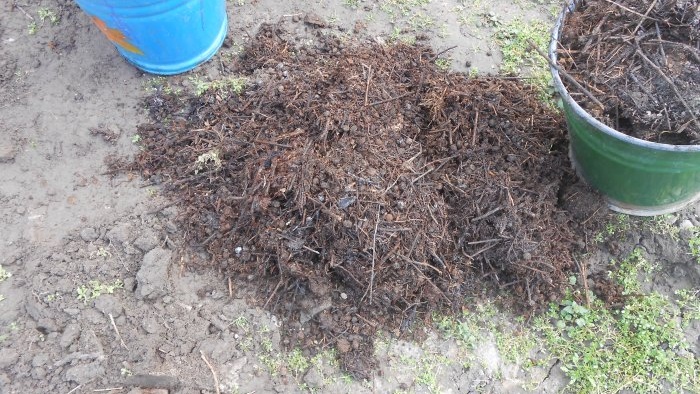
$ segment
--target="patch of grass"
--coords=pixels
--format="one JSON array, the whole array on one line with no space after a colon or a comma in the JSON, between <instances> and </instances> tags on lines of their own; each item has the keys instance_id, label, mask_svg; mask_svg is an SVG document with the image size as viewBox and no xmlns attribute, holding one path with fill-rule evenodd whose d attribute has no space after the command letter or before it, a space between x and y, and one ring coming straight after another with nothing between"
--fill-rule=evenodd
<instances>
[{"instance_id":1,"label":"patch of grass","mask_svg":"<svg viewBox=\"0 0 700 394\"><path fill-rule=\"evenodd\" d=\"M0 266L0 282L2 282L8 279L12 276L12 273L8 271L1 265Z\"/></svg>"},{"instance_id":2,"label":"patch of grass","mask_svg":"<svg viewBox=\"0 0 700 394\"><path fill-rule=\"evenodd\" d=\"M42 24L47 20L53 25L57 25L60 21L60 19L56 13L52 10L48 8L44 7L40 7L37 12L40 20Z\"/></svg>"},{"instance_id":3,"label":"patch of grass","mask_svg":"<svg viewBox=\"0 0 700 394\"><path fill-rule=\"evenodd\" d=\"M541 57L537 52L530 49L530 41L546 54L549 41L550 24L540 21L526 22L517 19L507 23L496 23L496 43L500 46L503 56L503 60L500 71L505 74L522 75L530 75L529 83L535 87L540 100L553 105L552 94L553 92L551 74L546 60Z\"/></svg>"},{"instance_id":4,"label":"patch of grass","mask_svg":"<svg viewBox=\"0 0 700 394\"><path fill-rule=\"evenodd\" d=\"M233 320L232 325L236 326L239 329L243 330L244 332L248 332L249 327L250 323L248 319L245 316L241 315L237 317L237 318Z\"/></svg>"},{"instance_id":5,"label":"patch of grass","mask_svg":"<svg viewBox=\"0 0 700 394\"><path fill-rule=\"evenodd\" d=\"M700 228L696 227L691 229L692 234L688 242L688 245L690 249L690 253L696 260L696 262L700 263Z\"/></svg>"},{"instance_id":6,"label":"patch of grass","mask_svg":"<svg viewBox=\"0 0 700 394\"><path fill-rule=\"evenodd\" d=\"M88 302L97 298L103 294L113 294L118 289L123 289L124 284L119 278L113 282L109 283L103 283L96 280L92 280L87 284L79 286L76 290L77 295L77 299L82 301L86 305Z\"/></svg>"},{"instance_id":7,"label":"patch of grass","mask_svg":"<svg viewBox=\"0 0 700 394\"><path fill-rule=\"evenodd\" d=\"M49 304L61 298L61 296L59 292L53 292L55 293L51 293L47 294L44 298L44 301L48 304Z\"/></svg>"},{"instance_id":8,"label":"patch of grass","mask_svg":"<svg viewBox=\"0 0 700 394\"><path fill-rule=\"evenodd\" d=\"M258 359L262 365L266 368L269 374L273 377L277 376L281 365L281 361L279 356L275 356L268 354L258 355Z\"/></svg>"},{"instance_id":9,"label":"patch of grass","mask_svg":"<svg viewBox=\"0 0 700 394\"><path fill-rule=\"evenodd\" d=\"M460 342L473 348L477 346L474 341L475 335L481 329L489 329L494 327L494 323L491 319L496 315L497 311L495 307L490 303L475 303L472 310L464 310L460 319L455 319L448 316L443 317L437 316L433 316L438 328L444 332L447 336L455 339Z\"/></svg>"},{"instance_id":10,"label":"patch of grass","mask_svg":"<svg viewBox=\"0 0 700 394\"><path fill-rule=\"evenodd\" d=\"M37 25L36 21L31 21L27 26L27 30L29 35L33 35L37 33L39 28L38 23Z\"/></svg>"},{"instance_id":11,"label":"patch of grass","mask_svg":"<svg viewBox=\"0 0 700 394\"><path fill-rule=\"evenodd\" d=\"M343 4L348 7L355 9L359 8L359 0L343 0Z\"/></svg>"},{"instance_id":12,"label":"patch of grass","mask_svg":"<svg viewBox=\"0 0 700 394\"><path fill-rule=\"evenodd\" d=\"M571 392L588 393L616 393L622 390L644 393L667 392L670 386L676 393L685 390L697 392L700 388L700 380L697 373L700 363L692 354L681 325L682 310L677 303L658 293L639 294L641 286L637 275L652 273L654 265L645 260L639 251L635 251L627 259L615 264L618 268L611 276L622 286L624 294L628 295L620 310L608 310L602 302L593 296L590 307L581 305L577 300L581 298L580 294L569 291L562 302L552 304L545 316L536 319L535 328L544 337L546 346L553 356L561 360L563 372L571 379L567 387Z\"/></svg>"},{"instance_id":13,"label":"patch of grass","mask_svg":"<svg viewBox=\"0 0 700 394\"><path fill-rule=\"evenodd\" d=\"M690 289L680 289L675 291L676 301L681 313L681 319L683 327L688 327L693 320L700 320L700 289L688 290Z\"/></svg>"},{"instance_id":14,"label":"patch of grass","mask_svg":"<svg viewBox=\"0 0 700 394\"><path fill-rule=\"evenodd\" d=\"M210 83L207 82L202 79L198 76L192 76L188 77L188 79L193 86L195 95L200 96L206 92L210 87Z\"/></svg>"},{"instance_id":15,"label":"patch of grass","mask_svg":"<svg viewBox=\"0 0 700 394\"><path fill-rule=\"evenodd\" d=\"M171 94L179 94L181 89L176 89L171 86L167 78L162 76L157 77L149 78L143 84L145 90L150 93L162 93L170 95Z\"/></svg>"},{"instance_id":16,"label":"patch of grass","mask_svg":"<svg viewBox=\"0 0 700 394\"><path fill-rule=\"evenodd\" d=\"M226 93L239 95L244 91L247 81L244 77L230 77L219 80L208 82L197 76L190 76L188 79L193 86L195 95L200 96L210 90L215 90L221 93Z\"/></svg>"},{"instance_id":17,"label":"patch of grass","mask_svg":"<svg viewBox=\"0 0 700 394\"><path fill-rule=\"evenodd\" d=\"M678 241L679 239L680 228L672 224L670 215L661 215L648 218L640 218L641 222L643 228L648 230L652 233L658 235L666 235L670 236L673 240Z\"/></svg>"},{"instance_id":18,"label":"patch of grass","mask_svg":"<svg viewBox=\"0 0 700 394\"><path fill-rule=\"evenodd\" d=\"M219 156L219 152L217 150L213 150L200 155L199 155L195 163L195 175L207 168L212 168L213 170L217 170L222 167L222 162Z\"/></svg>"},{"instance_id":19,"label":"patch of grass","mask_svg":"<svg viewBox=\"0 0 700 394\"><path fill-rule=\"evenodd\" d=\"M447 71L451 68L452 60L447 58L439 58L435 60L435 64L438 69L442 71Z\"/></svg>"},{"instance_id":20,"label":"patch of grass","mask_svg":"<svg viewBox=\"0 0 700 394\"><path fill-rule=\"evenodd\" d=\"M594 238L594 242L601 243L613 237L620 237L625 234L630 230L632 226L631 221L629 216L624 214L616 214L613 218L606 223L604 229L595 234Z\"/></svg>"},{"instance_id":21,"label":"patch of grass","mask_svg":"<svg viewBox=\"0 0 700 394\"><path fill-rule=\"evenodd\" d=\"M286 360L286 364L288 368L296 378L299 378L303 373L307 371L310 365L309 359L307 359L299 348L295 348L287 355Z\"/></svg>"},{"instance_id":22,"label":"patch of grass","mask_svg":"<svg viewBox=\"0 0 700 394\"><path fill-rule=\"evenodd\" d=\"M260 344L264 352L271 354L272 353L274 349L272 341L268 338L263 338L260 340Z\"/></svg>"},{"instance_id":23,"label":"patch of grass","mask_svg":"<svg viewBox=\"0 0 700 394\"><path fill-rule=\"evenodd\" d=\"M444 391L438 382L438 375L442 368L450 364L450 360L442 355L433 354L429 355L424 355L419 361L416 367L416 376L415 383L422 385L431 393L440 393Z\"/></svg>"},{"instance_id":24,"label":"patch of grass","mask_svg":"<svg viewBox=\"0 0 700 394\"><path fill-rule=\"evenodd\" d=\"M107 258L112 256L111 252L109 252L106 248L101 246L97 250L90 253L90 258L93 259L97 257Z\"/></svg>"},{"instance_id":25,"label":"patch of grass","mask_svg":"<svg viewBox=\"0 0 700 394\"><path fill-rule=\"evenodd\" d=\"M496 345L499 351L499 354L507 361L515 364L522 365L528 360L532 351L536 348L537 344L535 336L527 329L521 326L518 330L512 331L499 331L495 333Z\"/></svg>"},{"instance_id":26,"label":"patch of grass","mask_svg":"<svg viewBox=\"0 0 700 394\"><path fill-rule=\"evenodd\" d=\"M246 352L253 349L254 345L254 341L252 337L247 336L242 339L238 341L237 346L241 351Z\"/></svg>"},{"instance_id":27,"label":"patch of grass","mask_svg":"<svg viewBox=\"0 0 700 394\"><path fill-rule=\"evenodd\" d=\"M648 279L648 274L658 271L659 267L645 259L642 254L642 249L636 247L627 258L619 262L614 259L610 264L618 269L608 272L609 277L622 286L622 291L623 295L637 295L641 290L640 276L644 276L644 279Z\"/></svg>"},{"instance_id":28,"label":"patch of grass","mask_svg":"<svg viewBox=\"0 0 700 394\"><path fill-rule=\"evenodd\" d=\"M402 29L397 26L396 25L393 29L388 41L395 42L401 42L406 44L411 45L415 44L416 40L415 35L409 34L404 34Z\"/></svg>"}]
</instances>

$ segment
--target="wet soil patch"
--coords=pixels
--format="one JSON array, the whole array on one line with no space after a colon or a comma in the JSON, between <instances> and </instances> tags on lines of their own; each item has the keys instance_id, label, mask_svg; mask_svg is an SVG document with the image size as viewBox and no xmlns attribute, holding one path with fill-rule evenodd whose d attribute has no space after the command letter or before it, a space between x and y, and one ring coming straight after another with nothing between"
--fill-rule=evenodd
<instances>
[{"instance_id":1,"label":"wet soil patch","mask_svg":"<svg viewBox=\"0 0 700 394\"><path fill-rule=\"evenodd\" d=\"M516 304L530 311L559 296L567 282L567 272L575 268L570 252L577 247L569 214L558 207L563 179L571 180L563 118L536 101L534 90L514 80L472 78L439 70L435 65L436 54L429 47L367 43L349 46L334 38L322 38L312 46L296 46L282 38L286 34L274 25L265 25L240 58L228 65L236 77L245 76L248 85L240 96L226 87L195 96L157 94L147 99L153 121L138 128L143 148L134 165L147 179L163 185L166 194L181 207L180 222L191 247L207 253L202 263L220 269L226 277L246 279L257 287L259 304L284 317L288 345L314 349L336 346L344 368L357 377L368 377L373 369L373 335L380 330L407 337L436 311L461 311L465 296L488 286L511 292Z\"/></svg>"},{"instance_id":2,"label":"wet soil patch","mask_svg":"<svg viewBox=\"0 0 700 394\"><path fill-rule=\"evenodd\" d=\"M700 0L673 0L669 1L647 0L589 0L580 2L577 10L566 18L558 51L559 64L603 104L603 108L591 101L578 89L565 83L572 96L593 116L614 129L635 137L650 141L681 145L687 145L700 143L700 39Z\"/></svg>"}]
</instances>

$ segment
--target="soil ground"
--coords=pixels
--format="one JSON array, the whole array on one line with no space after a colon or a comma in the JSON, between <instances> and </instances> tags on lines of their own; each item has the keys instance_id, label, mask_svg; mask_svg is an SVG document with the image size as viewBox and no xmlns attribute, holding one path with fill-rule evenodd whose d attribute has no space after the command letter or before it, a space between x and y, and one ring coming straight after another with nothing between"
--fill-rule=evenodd
<instances>
[{"instance_id":1,"label":"soil ground","mask_svg":"<svg viewBox=\"0 0 700 394\"><path fill-rule=\"evenodd\" d=\"M105 161L110 156L130 156L139 152L133 140L138 125L147 121L142 99L163 83L127 64L72 1L44 0L30 5L12 1L0 4L0 190L0 265L13 276L0 282L0 393L78 392L179 393L222 392L468 392L557 392L568 382L554 360L532 368L507 357L493 332L484 332L475 349L465 349L426 325L424 342L416 343L381 334L374 344L379 367L367 382L350 379L340 370L330 350L315 357L286 349L279 318L257 307L247 279L228 282L217 272L195 269L173 252L184 247L186 236L176 222L177 210L157 189L128 174L110 178ZM214 79L221 75L219 58L234 55L263 22L282 22L302 39L311 32L302 19L311 10L330 23L329 31L350 35L359 19L367 26L357 34L385 41L395 37L424 39L438 52L452 47L452 67L467 72L468 66L496 73L501 55L493 40L493 20L507 21L514 17L551 19L551 7L537 2L493 2L483 14L466 12L461 1L432 2L419 9L434 22L412 32L423 18L392 15L377 2L342 2L266 1L229 3L229 43L214 59L188 75L167 79L176 88L193 89L193 78ZM641 244L649 256L666 264L651 286L667 293L679 287L696 287L700 281L700 269L683 245L640 228L585 257L591 272L604 270L609 260ZM700 225L695 206L664 220L683 229ZM506 309L494 314L483 312L503 333L520 327ZM608 215L600 201L583 200L582 222L595 213ZM498 300L485 297L473 301L472 311L488 311ZM700 345L699 328L693 325L689 335L697 355ZM40 21L39 9L52 10L60 19ZM572 192L571 201L589 195ZM686 243L690 233L681 231L681 237Z\"/></svg>"}]
</instances>

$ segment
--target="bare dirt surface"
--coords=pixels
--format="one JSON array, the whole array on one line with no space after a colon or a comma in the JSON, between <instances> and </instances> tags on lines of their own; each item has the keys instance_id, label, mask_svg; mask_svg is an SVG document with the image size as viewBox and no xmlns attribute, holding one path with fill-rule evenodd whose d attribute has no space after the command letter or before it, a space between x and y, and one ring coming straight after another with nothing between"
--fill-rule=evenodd
<instances>
[{"instance_id":1,"label":"bare dirt surface","mask_svg":"<svg viewBox=\"0 0 700 394\"><path fill-rule=\"evenodd\" d=\"M227 60L235 56L264 22L281 23L300 43L319 32L340 37L351 34L379 43L408 36L431 45L437 53L458 44L452 51L452 67L467 72L469 66L495 73L499 59L498 47L489 39L494 16L507 20L515 16L548 20L551 11L537 2L495 2L476 24L460 23L465 5L458 1L432 2L419 9L435 23L416 31L417 20L396 9L392 15L376 1L359 1L355 9L344 2L265 1L229 3L230 37L218 56L190 74L161 80L144 74L126 63L70 0L45 0L32 4L8 1L0 4L0 162L0 265L11 275L0 282L0 393L142 393L399 392L557 392L568 382L555 361L538 351L529 355L544 362L524 369L523 361L509 361L493 333L484 334L473 349L465 349L424 323L413 328L425 339L418 343L381 332L374 343L375 368L367 381L350 379L339 367L330 347L311 341L316 348L290 351L294 344L283 336L283 315L276 316L259 307L255 276L227 279L227 274L192 263L209 257L188 247L191 236L179 223L182 213L155 183L142 181L137 173L111 174L104 160L138 155L137 125L149 122L143 100L164 87L194 91L197 79L211 80L228 75ZM652 257L669 262L652 286L666 291L700 284L700 270L688 251L658 235L640 230L623 239L611 239L585 259L591 273L603 273L610 259L640 243ZM574 188L561 191L560 200L572 203L581 200L577 234L583 247L592 243L582 231L599 216L608 217L605 208L583 191ZM685 230L700 224L694 207L667 220ZM514 331L518 326L505 310L503 316L492 319L500 331ZM474 298L464 310L481 311L499 298ZM312 10L324 26L311 26L304 20ZM689 334L697 355L699 327L693 326ZM41 9L54 12L58 21L40 20ZM299 326L299 340L304 338L306 326ZM686 241L693 233L681 230L681 237Z\"/></svg>"}]
</instances>

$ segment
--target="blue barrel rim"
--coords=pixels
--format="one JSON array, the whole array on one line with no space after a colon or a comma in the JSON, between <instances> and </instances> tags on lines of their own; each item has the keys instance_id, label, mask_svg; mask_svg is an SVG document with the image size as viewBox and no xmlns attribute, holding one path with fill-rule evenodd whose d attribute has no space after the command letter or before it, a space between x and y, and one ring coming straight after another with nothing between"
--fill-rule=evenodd
<instances>
[{"instance_id":1,"label":"blue barrel rim","mask_svg":"<svg viewBox=\"0 0 700 394\"><path fill-rule=\"evenodd\" d=\"M216 55L223 43L227 35L228 29L228 21L225 20L218 34L216 39L210 47L199 56L193 59L173 65L164 66L147 63L142 63L135 60L129 55L125 55L125 50L117 45L113 45L122 56L125 59L140 70L150 74L166 76L181 74L190 71L206 62Z\"/></svg>"}]
</instances>

